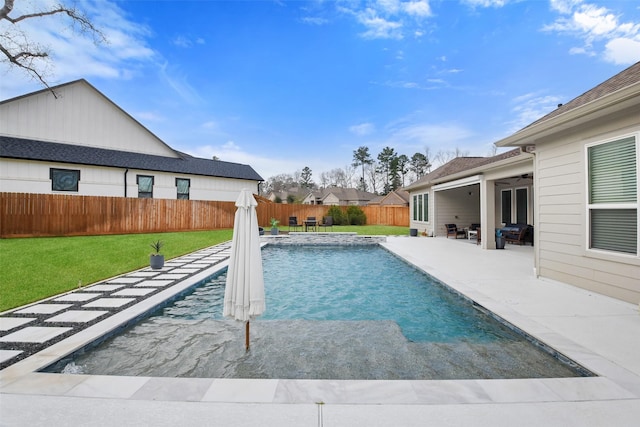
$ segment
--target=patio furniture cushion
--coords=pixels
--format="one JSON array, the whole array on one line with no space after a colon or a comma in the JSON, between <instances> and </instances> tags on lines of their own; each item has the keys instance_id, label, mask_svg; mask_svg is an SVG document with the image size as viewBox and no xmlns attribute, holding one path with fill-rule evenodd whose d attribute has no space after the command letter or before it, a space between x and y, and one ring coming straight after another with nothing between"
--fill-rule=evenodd
<instances>
[{"instance_id":1,"label":"patio furniture cushion","mask_svg":"<svg viewBox=\"0 0 640 427\"><path fill-rule=\"evenodd\" d=\"M527 224L507 224L500 229L501 232L507 242L512 243L523 245L527 242L530 242L533 246L533 227Z\"/></svg>"},{"instance_id":2,"label":"patio furniture cushion","mask_svg":"<svg viewBox=\"0 0 640 427\"><path fill-rule=\"evenodd\" d=\"M459 235L460 235L466 238L466 233L464 229L459 229L456 224L445 224L445 225L447 232L447 239L449 236L453 236L457 239Z\"/></svg>"}]
</instances>

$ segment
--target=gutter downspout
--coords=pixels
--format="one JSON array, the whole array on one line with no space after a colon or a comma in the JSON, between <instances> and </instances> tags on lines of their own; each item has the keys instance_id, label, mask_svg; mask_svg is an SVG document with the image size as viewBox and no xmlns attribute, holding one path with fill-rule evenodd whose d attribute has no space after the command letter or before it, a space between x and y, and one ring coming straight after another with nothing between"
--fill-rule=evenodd
<instances>
[{"instance_id":1,"label":"gutter downspout","mask_svg":"<svg viewBox=\"0 0 640 427\"><path fill-rule=\"evenodd\" d=\"M127 195L127 176L129 169L127 168L124 173L124 196L126 199Z\"/></svg>"}]
</instances>

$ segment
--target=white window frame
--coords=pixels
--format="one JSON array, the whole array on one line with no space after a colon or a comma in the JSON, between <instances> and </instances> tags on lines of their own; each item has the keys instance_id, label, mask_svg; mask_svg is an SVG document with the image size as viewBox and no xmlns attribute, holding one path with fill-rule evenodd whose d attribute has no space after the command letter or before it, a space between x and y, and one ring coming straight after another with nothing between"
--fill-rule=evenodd
<instances>
[{"instance_id":1,"label":"white window frame","mask_svg":"<svg viewBox=\"0 0 640 427\"><path fill-rule=\"evenodd\" d=\"M625 134L587 144L585 144L584 157L585 167L585 204L586 208L585 217L585 247L587 252L595 254L605 254L617 257L636 259L640 258L640 133L636 132L635 133ZM636 201L624 203L590 203L590 180L589 157L589 148L596 146L614 142L631 137L635 138L636 154ZM591 248L591 211L595 209L636 209L636 228L637 232L636 241L636 254L615 251L596 248Z\"/></svg>"},{"instance_id":2,"label":"white window frame","mask_svg":"<svg viewBox=\"0 0 640 427\"><path fill-rule=\"evenodd\" d=\"M413 194L412 201L412 205L411 216L413 221L428 223L430 222L429 219L429 192L425 192L423 193ZM420 200L422 209L418 210L419 209L416 205L416 201ZM426 203L424 202L426 198Z\"/></svg>"}]
</instances>

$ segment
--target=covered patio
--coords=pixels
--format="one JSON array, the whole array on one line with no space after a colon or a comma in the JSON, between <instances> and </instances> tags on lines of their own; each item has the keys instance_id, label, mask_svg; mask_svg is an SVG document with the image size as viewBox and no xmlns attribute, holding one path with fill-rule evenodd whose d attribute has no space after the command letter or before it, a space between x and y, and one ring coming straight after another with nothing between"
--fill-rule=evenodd
<instances>
[{"instance_id":1,"label":"covered patio","mask_svg":"<svg viewBox=\"0 0 640 427\"><path fill-rule=\"evenodd\" d=\"M428 236L447 236L446 224L456 224L458 228L467 229L473 224L480 224L481 234L480 244L483 249L495 249L495 231L509 224L523 224L534 225L533 196L534 190L533 155L519 149L488 158L457 158L432 172L407 188L412 195L412 215L411 227L425 231ZM418 202L427 209L415 209Z\"/></svg>"}]
</instances>

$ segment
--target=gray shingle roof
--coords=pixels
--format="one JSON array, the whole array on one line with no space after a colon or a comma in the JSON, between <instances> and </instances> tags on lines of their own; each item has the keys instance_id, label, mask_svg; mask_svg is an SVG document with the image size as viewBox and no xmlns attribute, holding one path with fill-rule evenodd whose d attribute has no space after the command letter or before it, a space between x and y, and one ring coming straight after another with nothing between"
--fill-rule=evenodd
<instances>
[{"instance_id":1,"label":"gray shingle roof","mask_svg":"<svg viewBox=\"0 0 640 427\"><path fill-rule=\"evenodd\" d=\"M52 162L135 169L195 175L263 181L262 177L249 165L193 157L179 152L181 157L175 158L91 147L56 143L5 136L0 135L0 157L27 160Z\"/></svg>"},{"instance_id":2,"label":"gray shingle roof","mask_svg":"<svg viewBox=\"0 0 640 427\"><path fill-rule=\"evenodd\" d=\"M582 106L588 103L608 95L636 83L640 82L640 61L631 66L600 84L591 89L567 103L560 106L556 109L525 127L525 129L532 126L550 119L561 114Z\"/></svg>"},{"instance_id":3,"label":"gray shingle roof","mask_svg":"<svg viewBox=\"0 0 640 427\"><path fill-rule=\"evenodd\" d=\"M411 184L405 187L405 190L421 186L441 178L483 166L520 155L522 151L518 148L516 148L492 157L458 157L448 162Z\"/></svg>"}]
</instances>

